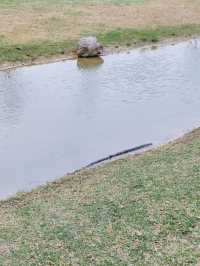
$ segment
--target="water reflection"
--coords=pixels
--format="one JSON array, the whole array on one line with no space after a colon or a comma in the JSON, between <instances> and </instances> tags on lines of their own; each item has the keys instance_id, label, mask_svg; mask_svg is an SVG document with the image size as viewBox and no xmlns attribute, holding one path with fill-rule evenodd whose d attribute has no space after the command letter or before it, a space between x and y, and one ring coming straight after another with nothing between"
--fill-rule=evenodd
<instances>
[{"instance_id":1,"label":"water reflection","mask_svg":"<svg viewBox=\"0 0 200 266\"><path fill-rule=\"evenodd\" d=\"M0 113L1 129L4 123L6 125L10 124L12 126L17 125L20 119L20 117L23 113L24 103L24 99L26 99L26 94L23 88L24 87L20 85L21 76L20 72L13 70L9 70L4 72L0 72ZM1 134L0 132L0 136L1 138Z\"/></svg>"},{"instance_id":2,"label":"water reflection","mask_svg":"<svg viewBox=\"0 0 200 266\"><path fill-rule=\"evenodd\" d=\"M78 58L77 63L78 68L83 69L95 69L99 67L103 64L104 60L100 57L94 57L90 58Z\"/></svg>"}]
</instances>

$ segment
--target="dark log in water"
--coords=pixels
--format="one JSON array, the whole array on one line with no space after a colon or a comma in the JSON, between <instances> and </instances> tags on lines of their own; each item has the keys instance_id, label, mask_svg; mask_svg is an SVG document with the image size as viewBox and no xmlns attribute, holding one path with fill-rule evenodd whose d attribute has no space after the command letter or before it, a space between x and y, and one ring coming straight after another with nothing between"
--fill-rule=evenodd
<instances>
[{"instance_id":1,"label":"dark log in water","mask_svg":"<svg viewBox=\"0 0 200 266\"><path fill-rule=\"evenodd\" d=\"M189 130L200 126L200 77L199 73L200 59L200 41L196 42L187 41L174 45L161 46L156 49L135 49L128 53L111 54L102 58L79 59L38 66L27 67L0 72L0 199L10 196L19 191L25 191L54 180L55 178L82 168L89 163L120 150L145 143L152 142L157 145L178 137Z\"/></svg>"},{"instance_id":2,"label":"dark log in water","mask_svg":"<svg viewBox=\"0 0 200 266\"><path fill-rule=\"evenodd\" d=\"M145 144L138 146L125 150L122 151L112 155L110 155L106 157L93 162L87 165L86 168L91 167L102 162L113 159L113 158L123 155L133 152L149 147L153 145L152 143L149 143Z\"/></svg>"}]
</instances>

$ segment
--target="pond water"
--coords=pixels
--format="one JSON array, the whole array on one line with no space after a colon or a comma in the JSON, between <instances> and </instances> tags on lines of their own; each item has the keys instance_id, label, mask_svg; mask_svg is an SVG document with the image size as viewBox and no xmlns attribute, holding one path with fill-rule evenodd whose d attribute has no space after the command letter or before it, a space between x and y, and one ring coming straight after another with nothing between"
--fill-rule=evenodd
<instances>
[{"instance_id":1,"label":"pond water","mask_svg":"<svg viewBox=\"0 0 200 266\"><path fill-rule=\"evenodd\" d=\"M0 72L0 198L4 198L18 191L26 190L54 179L83 166L93 161L119 151L149 142L158 143L164 142L200 125L200 44L198 40L194 40L172 45L164 46L157 49L136 49L128 53L123 53L105 56L103 60L89 61L68 61L38 66L26 67L8 71Z\"/></svg>"}]
</instances>

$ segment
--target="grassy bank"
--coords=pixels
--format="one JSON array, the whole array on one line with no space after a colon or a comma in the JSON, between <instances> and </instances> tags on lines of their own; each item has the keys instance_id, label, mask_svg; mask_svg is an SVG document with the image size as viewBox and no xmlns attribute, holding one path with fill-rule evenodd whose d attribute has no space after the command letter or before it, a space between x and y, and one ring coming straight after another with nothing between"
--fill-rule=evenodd
<instances>
[{"instance_id":1,"label":"grassy bank","mask_svg":"<svg viewBox=\"0 0 200 266\"><path fill-rule=\"evenodd\" d=\"M132 46L140 44L151 43L155 43L160 41L164 39L180 37L188 37L198 35L200 35L200 25L185 25L183 26L165 27L161 27L154 29L150 28L142 29L118 29L99 34L96 34L98 38L103 44L105 47L124 46ZM37 41L29 43L21 44L11 44L3 38L0 42L0 64L7 62L23 62L32 61L42 57L49 58L53 56L66 56L72 54L76 48L77 40L68 40L55 42L51 41Z\"/></svg>"},{"instance_id":2,"label":"grassy bank","mask_svg":"<svg viewBox=\"0 0 200 266\"><path fill-rule=\"evenodd\" d=\"M0 0L0 64L8 63L8 65L18 62L26 62L30 63L38 58L42 59L54 57L65 57L72 53L76 46L77 41L80 37L93 34L98 36L105 46L132 46L145 43L154 43L166 38L187 37L195 35L199 36L200 28L200 2L196 0L168 0L167 2L162 0L67 0L38 0L34 1L28 0Z\"/></svg>"},{"instance_id":3,"label":"grassy bank","mask_svg":"<svg viewBox=\"0 0 200 266\"><path fill-rule=\"evenodd\" d=\"M199 236L200 224L200 130L196 130L182 139L155 150L109 163L95 169L81 171L66 177L57 182L7 201L0 204L0 265L102 265L182 265L197 265L200 261L200 240Z\"/></svg>"}]
</instances>

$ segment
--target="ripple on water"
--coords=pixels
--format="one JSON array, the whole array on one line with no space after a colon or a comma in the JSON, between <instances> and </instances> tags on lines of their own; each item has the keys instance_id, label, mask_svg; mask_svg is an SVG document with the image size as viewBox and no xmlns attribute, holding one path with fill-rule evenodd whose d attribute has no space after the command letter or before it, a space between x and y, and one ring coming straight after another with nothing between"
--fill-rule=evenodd
<instances>
[{"instance_id":1,"label":"ripple on water","mask_svg":"<svg viewBox=\"0 0 200 266\"><path fill-rule=\"evenodd\" d=\"M21 68L0 73L0 171L1 175L0 182L0 197L5 197L20 190L27 189L50 180L65 173L81 167L95 160L110 154L148 142L160 143L199 125L200 101L200 77L199 73L200 57L200 48L199 41L189 41L172 46L165 46L154 49L137 49L130 52L107 56L102 59L71 61Z\"/></svg>"}]
</instances>

